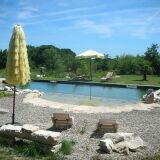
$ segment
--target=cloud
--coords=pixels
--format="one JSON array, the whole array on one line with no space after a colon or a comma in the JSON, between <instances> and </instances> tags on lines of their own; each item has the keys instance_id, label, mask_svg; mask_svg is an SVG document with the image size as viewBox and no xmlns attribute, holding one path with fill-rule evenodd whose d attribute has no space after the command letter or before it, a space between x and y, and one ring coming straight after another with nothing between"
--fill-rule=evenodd
<instances>
[{"instance_id":1,"label":"cloud","mask_svg":"<svg viewBox=\"0 0 160 160\"><path fill-rule=\"evenodd\" d=\"M78 21L80 22L76 23L76 27L84 30L84 31L93 33L98 34L104 37L110 37L112 35L112 31L111 28L107 27L109 26L105 24L100 24L96 22L88 20L84 20L82 21Z\"/></svg>"},{"instance_id":2,"label":"cloud","mask_svg":"<svg viewBox=\"0 0 160 160\"><path fill-rule=\"evenodd\" d=\"M25 9L23 10L27 10L33 12L37 12L39 10L37 8L29 6L27 6L23 8Z\"/></svg>"},{"instance_id":3,"label":"cloud","mask_svg":"<svg viewBox=\"0 0 160 160\"><path fill-rule=\"evenodd\" d=\"M71 14L75 12L78 12L87 11L87 12L92 10L97 9L104 7L105 6L100 5L102 6L96 6L88 7L84 7L69 9L63 10L55 12L50 12L37 15L33 16L36 17L45 17L48 16L46 17L51 16L56 16L70 14L71 12Z\"/></svg>"},{"instance_id":4,"label":"cloud","mask_svg":"<svg viewBox=\"0 0 160 160\"><path fill-rule=\"evenodd\" d=\"M22 11L18 13L17 17L18 19L22 19L31 18L32 16L32 12L28 11Z\"/></svg>"},{"instance_id":5,"label":"cloud","mask_svg":"<svg viewBox=\"0 0 160 160\"><path fill-rule=\"evenodd\" d=\"M25 19L33 17L33 14L34 16L35 12L38 12L38 9L33 7L28 6L24 6L26 7L23 7L21 11L18 12L17 17L19 19Z\"/></svg>"},{"instance_id":6,"label":"cloud","mask_svg":"<svg viewBox=\"0 0 160 160\"><path fill-rule=\"evenodd\" d=\"M36 19L31 19L28 21L24 21L23 25L33 25L45 23L56 22L55 28L57 26L58 22L62 21L62 22L66 21L67 23L65 25L61 26L58 25L58 29L63 30L79 29L86 32L95 34L99 35L103 37L110 37L116 35L116 36L121 35L125 35L137 37L142 39L147 38L149 34L154 33L159 33L159 16L160 12L159 8L155 7L141 8L136 8L106 11L98 10L95 11L94 9L98 9L102 7L102 6L94 6L92 7L78 8L63 10L55 12L51 12L40 14L38 14L38 10L35 8L29 7L25 7L24 12L19 13L19 18L21 19L30 18L34 18Z\"/></svg>"},{"instance_id":7,"label":"cloud","mask_svg":"<svg viewBox=\"0 0 160 160\"><path fill-rule=\"evenodd\" d=\"M63 7L68 7L69 5L68 1L64 0L57 0L55 1L58 6Z\"/></svg>"},{"instance_id":8,"label":"cloud","mask_svg":"<svg viewBox=\"0 0 160 160\"><path fill-rule=\"evenodd\" d=\"M19 5L24 6L28 5L28 0L18 0Z\"/></svg>"}]
</instances>

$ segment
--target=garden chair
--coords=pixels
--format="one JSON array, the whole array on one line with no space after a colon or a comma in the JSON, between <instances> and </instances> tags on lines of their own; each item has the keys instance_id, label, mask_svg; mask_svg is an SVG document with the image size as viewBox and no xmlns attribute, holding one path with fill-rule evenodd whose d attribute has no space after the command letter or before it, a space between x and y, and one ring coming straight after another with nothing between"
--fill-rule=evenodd
<instances>
[{"instance_id":1,"label":"garden chair","mask_svg":"<svg viewBox=\"0 0 160 160\"><path fill-rule=\"evenodd\" d=\"M113 72L108 72L106 76L101 78L101 81L106 81L110 79L113 75Z\"/></svg>"},{"instance_id":2,"label":"garden chair","mask_svg":"<svg viewBox=\"0 0 160 160\"><path fill-rule=\"evenodd\" d=\"M72 127L74 120L74 118L69 116L69 114L67 113L53 113L52 122L53 122L53 126L57 128L67 128Z\"/></svg>"},{"instance_id":3,"label":"garden chair","mask_svg":"<svg viewBox=\"0 0 160 160\"><path fill-rule=\"evenodd\" d=\"M102 119L100 119L97 125L97 130L98 132L109 133L113 133L117 132L118 128L118 124L116 120Z\"/></svg>"}]
</instances>

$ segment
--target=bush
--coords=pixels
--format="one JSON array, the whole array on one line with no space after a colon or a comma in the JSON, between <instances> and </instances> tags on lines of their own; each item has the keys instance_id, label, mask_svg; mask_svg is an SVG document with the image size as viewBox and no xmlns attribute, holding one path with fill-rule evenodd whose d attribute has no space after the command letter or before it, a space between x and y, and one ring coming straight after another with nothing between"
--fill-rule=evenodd
<instances>
[{"instance_id":1,"label":"bush","mask_svg":"<svg viewBox=\"0 0 160 160\"><path fill-rule=\"evenodd\" d=\"M32 157L36 157L41 155L45 155L44 154L38 146L33 143L29 144L27 144L22 142L17 144L14 146L14 147L17 152L22 154L26 156Z\"/></svg>"},{"instance_id":2,"label":"bush","mask_svg":"<svg viewBox=\"0 0 160 160\"><path fill-rule=\"evenodd\" d=\"M71 140L63 140L62 143L61 151L64 155L68 155L72 153L73 149L73 145L75 145L75 141Z\"/></svg>"},{"instance_id":3,"label":"bush","mask_svg":"<svg viewBox=\"0 0 160 160\"><path fill-rule=\"evenodd\" d=\"M0 97L6 97L14 95L13 94L9 92L1 91L0 92Z\"/></svg>"},{"instance_id":4,"label":"bush","mask_svg":"<svg viewBox=\"0 0 160 160\"><path fill-rule=\"evenodd\" d=\"M64 160L64 156L62 154L58 153L54 154L50 156L47 158L45 159L48 160Z\"/></svg>"},{"instance_id":5,"label":"bush","mask_svg":"<svg viewBox=\"0 0 160 160\"><path fill-rule=\"evenodd\" d=\"M79 128L78 131L82 136L85 132L86 134L87 126L87 122L88 121L84 120L82 128Z\"/></svg>"}]
</instances>

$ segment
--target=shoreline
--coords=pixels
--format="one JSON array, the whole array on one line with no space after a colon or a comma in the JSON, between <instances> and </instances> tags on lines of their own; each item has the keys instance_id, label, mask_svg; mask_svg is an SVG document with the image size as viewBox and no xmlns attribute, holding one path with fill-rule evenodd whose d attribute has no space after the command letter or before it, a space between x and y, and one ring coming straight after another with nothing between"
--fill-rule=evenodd
<instances>
[{"instance_id":1,"label":"shoreline","mask_svg":"<svg viewBox=\"0 0 160 160\"><path fill-rule=\"evenodd\" d=\"M35 106L46 107L54 108L57 109L61 109L65 111L68 111L77 113L81 112L82 113L114 113L129 112L134 110L138 110L149 111L154 108L159 107L160 107L160 105L157 103L147 104L140 102L139 102L135 104L126 104L123 106L111 107L113 106L100 106L96 107L94 106L84 105L66 104L64 103L47 100L40 97L39 94L35 93L29 93L27 94L26 94L23 100L23 103L29 103Z\"/></svg>"}]
</instances>

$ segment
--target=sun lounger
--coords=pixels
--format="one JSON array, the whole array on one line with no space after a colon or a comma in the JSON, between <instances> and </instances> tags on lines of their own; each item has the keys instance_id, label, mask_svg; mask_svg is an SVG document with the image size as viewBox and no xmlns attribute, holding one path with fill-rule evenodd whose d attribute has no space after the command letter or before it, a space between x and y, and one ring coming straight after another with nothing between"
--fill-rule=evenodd
<instances>
[{"instance_id":1,"label":"sun lounger","mask_svg":"<svg viewBox=\"0 0 160 160\"><path fill-rule=\"evenodd\" d=\"M68 113L53 113L52 122L53 122L53 126L57 128L63 128L68 127L66 128L72 127L74 119L73 117L70 117Z\"/></svg>"},{"instance_id":2,"label":"sun lounger","mask_svg":"<svg viewBox=\"0 0 160 160\"><path fill-rule=\"evenodd\" d=\"M117 132L118 126L118 124L116 120L101 119L100 119L97 125L97 131L105 133L113 133Z\"/></svg>"},{"instance_id":3,"label":"sun lounger","mask_svg":"<svg viewBox=\"0 0 160 160\"><path fill-rule=\"evenodd\" d=\"M76 76L71 80L80 81L84 81L89 80L89 77L86 75L78 75L80 76Z\"/></svg>"},{"instance_id":4,"label":"sun lounger","mask_svg":"<svg viewBox=\"0 0 160 160\"><path fill-rule=\"evenodd\" d=\"M101 81L105 81L110 79L113 75L113 72L108 72L106 76L107 77L103 77L102 76Z\"/></svg>"}]
</instances>

